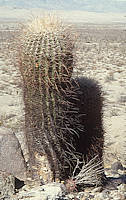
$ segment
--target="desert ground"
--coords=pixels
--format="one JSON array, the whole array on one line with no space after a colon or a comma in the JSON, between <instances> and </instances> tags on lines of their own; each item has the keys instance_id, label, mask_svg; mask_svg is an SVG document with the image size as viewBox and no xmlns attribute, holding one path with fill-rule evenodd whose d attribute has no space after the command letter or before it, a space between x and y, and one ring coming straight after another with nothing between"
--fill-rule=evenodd
<instances>
[{"instance_id":1,"label":"desert ground","mask_svg":"<svg viewBox=\"0 0 126 200\"><path fill-rule=\"evenodd\" d=\"M101 25L93 24L94 25L81 23L77 25L73 25L73 31L76 31L77 39L77 43L75 53L75 59L74 76L84 76L95 79L101 85L103 93L104 100L103 115L103 121L105 133L105 147L108 146L105 150L113 155L113 158L118 159L122 159L123 163L125 163L126 155L125 144L126 146L126 32L125 25L121 24L112 25L108 25L100 24ZM1 24L1 28L0 32L1 36L0 51L0 82L1 80L0 89L0 123L7 127L11 127L14 131L18 132L22 128L23 124L23 118L24 114L23 109L22 92L20 86L20 75L18 71L14 65L13 58L13 53L9 54L7 48L11 48L7 44L8 41L13 40L15 29L18 30L18 23L10 22L9 23L3 22Z\"/></svg>"},{"instance_id":2,"label":"desert ground","mask_svg":"<svg viewBox=\"0 0 126 200\"><path fill-rule=\"evenodd\" d=\"M120 161L126 167L126 23L112 23L108 24L87 23L80 22L78 23L72 24L73 30L77 36L77 41L75 51L75 64L73 76L84 76L95 79L101 86L104 99L103 114L103 122L105 133L104 162L106 167L110 166L113 162ZM13 51L10 55L10 41L12 41L16 31L18 30L18 21L5 20L5 21L1 19L0 24L0 125L11 128L14 132L16 132L25 155L26 151L23 138L19 133L23 130L24 120L24 116L22 95L22 91L20 85L20 74L15 66Z\"/></svg>"},{"instance_id":3,"label":"desert ground","mask_svg":"<svg viewBox=\"0 0 126 200\"><path fill-rule=\"evenodd\" d=\"M75 70L78 71L78 75L85 76L92 78L99 82L102 87L103 94L104 98L104 103L103 114L104 116L103 121L105 132L105 143L110 153L113 154L113 158L122 159L124 163L126 158L125 156L126 128L126 95L126 39L125 41L126 33L125 26L121 25L84 25L79 31L81 32L80 43L78 50L78 59L76 66L80 69Z\"/></svg>"}]
</instances>

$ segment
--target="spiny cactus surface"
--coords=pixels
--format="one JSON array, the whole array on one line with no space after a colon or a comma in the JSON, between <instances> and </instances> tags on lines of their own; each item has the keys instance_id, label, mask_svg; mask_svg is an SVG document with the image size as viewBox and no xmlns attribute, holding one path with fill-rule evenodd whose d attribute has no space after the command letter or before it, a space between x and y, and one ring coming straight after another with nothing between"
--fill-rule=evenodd
<instances>
[{"instance_id":1,"label":"spiny cactus surface","mask_svg":"<svg viewBox=\"0 0 126 200\"><path fill-rule=\"evenodd\" d=\"M18 60L18 64L21 74L23 82L23 87L25 111L25 129L30 156L29 163L30 169L33 175L32 179L37 179L40 175L38 172L38 165L41 163L36 163L35 153L41 154L43 160L47 159L46 165L45 163L46 168L50 168L52 173L52 174L48 176L53 178L45 178L49 182L58 178L62 180L68 179L72 174L78 158L80 160L80 164L75 176L79 173L78 169L82 167L83 159L87 162L94 157L98 156L99 163L102 163L103 142L104 142L102 123L102 100L101 91L98 85L93 80L89 80L85 78L72 79L72 75L74 58L74 40L69 29L54 19L47 18L41 19L37 19L27 25L23 30L19 41ZM44 177L43 173L40 174Z\"/></svg>"},{"instance_id":2,"label":"spiny cactus surface","mask_svg":"<svg viewBox=\"0 0 126 200\"><path fill-rule=\"evenodd\" d=\"M99 166L102 172L98 173L96 171L96 180L92 177L92 183L95 181L98 183L102 182L102 180L104 177L103 157L104 141L103 118L103 109L102 111L103 103L103 98L101 89L99 85L95 80L86 78L84 77L77 77L79 78L71 79L71 85L68 91L72 91L74 93L71 95L65 95L66 101L70 102L69 103L68 109L66 113L66 118L70 129L75 131L73 135L72 136L72 143L75 149L74 154L79 161L79 167L76 171L76 175L84 168L83 163L88 164L90 160L94 159L94 163L96 163L96 170ZM68 128L68 130L67 134L71 136L71 135ZM73 164L73 168L75 168L75 161ZM76 107L76 111L75 113L75 109ZM98 166L97 164L98 162L99 164ZM69 142L69 137L68 140Z\"/></svg>"},{"instance_id":3,"label":"spiny cactus surface","mask_svg":"<svg viewBox=\"0 0 126 200\"><path fill-rule=\"evenodd\" d=\"M23 81L24 100L25 108L25 126L30 155L30 160L33 161L35 160L34 155L34 151L47 155L52 171L59 177L60 168L63 169L64 158L66 153L61 148L61 140L65 140L61 127L63 123L64 107L66 103L63 98L63 89L61 85L65 83L69 82L72 74L73 66L73 54L74 42L72 36L68 28L58 21L47 17L43 19L36 19L25 27L21 33L21 36L19 41L18 62Z\"/></svg>"}]
</instances>

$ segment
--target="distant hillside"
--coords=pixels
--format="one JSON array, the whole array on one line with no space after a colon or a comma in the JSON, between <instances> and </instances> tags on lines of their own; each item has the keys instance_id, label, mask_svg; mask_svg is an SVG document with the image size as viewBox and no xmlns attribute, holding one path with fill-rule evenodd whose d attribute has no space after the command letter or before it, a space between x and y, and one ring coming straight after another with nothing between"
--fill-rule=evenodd
<instances>
[{"instance_id":1,"label":"distant hillside","mask_svg":"<svg viewBox=\"0 0 126 200\"><path fill-rule=\"evenodd\" d=\"M29 0L31 1L25 0L0 0L0 6L10 6L16 8L42 8L46 9L63 10L79 10L95 12L120 12L125 13L126 11L126 1L122 0Z\"/></svg>"}]
</instances>

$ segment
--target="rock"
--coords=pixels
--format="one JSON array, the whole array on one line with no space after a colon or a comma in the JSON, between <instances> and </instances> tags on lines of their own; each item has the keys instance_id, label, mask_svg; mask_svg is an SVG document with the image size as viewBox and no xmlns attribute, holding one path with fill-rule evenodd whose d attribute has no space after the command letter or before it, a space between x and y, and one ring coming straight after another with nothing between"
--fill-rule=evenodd
<instances>
[{"instance_id":1,"label":"rock","mask_svg":"<svg viewBox=\"0 0 126 200\"><path fill-rule=\"evenodd\" d=\"M10 199L13 194L14 194L15 184L15 179L13 175L10 175L4 172L0 172L0 199Z\"/></svg>"},{"instance_id":2,"label":"rock","mask_svg":"<svg viewBox=\"0 0 126 200\"><path fill-rule=\"evenodd\" d=\"M26 184L23 183L25 182L20 180L16 178L15 179L15 189L17 190L21 188Z\"/></svg>"},{"instance_id":3,"label":"rock","mask_svg":"<svg viewBox=\"0 0 126 200\"><path fill-rule=\"evenodd\" d=\"M29 160L29 153L28 149L26 136L24 132L22 131L15 133L15 135L17 138L20 144L22 152L23 152L23 155L26 162Z\"/></svg>"},{"instance_id":4,"label":"rock","mask_svg":"<svg viewBox=\"0 0 126 200\"><path fill-rule=\"evenodd\" d=\"M107 190L105 191L104 191L101 193L96 194L95 197L96 200L103 200L107 199L108 200L109 198L109 191Z\"/></svg>"},{"instance_id":5,"label":"rock","mask_svg":"<svg viewBox=\"0 0 126 200\"><path fill-rule=\"evenodd\" d=\"M6 172L15 176L16 177L21 180L25 180L26 178L26 167L25 163L20 146L18 140L12 131L13 130L8 129L4 127L0 127L0 170Z\"/></svg>"},{"instance_id":6,"label":"rock","mask_svg":"<svg viewBox=\"0 0 126 200\"><path fill-rule=\"evenodd\" d=\"M119 162L116 162L111 165L111 169L114 171L118 172L118 170L124 170L123 166L122 166L121 162L117 161Z\"/></svg>"},{"instance_id":7,"label":"rock","mask_svg":"<svg viewBox=\"0 0 126 200\"><path fill-rule=\"evenodd\" d=\"M118 190L118 186L124 183L124 179L123 176L118 177L120 178L108 177L108 179L106 183L103 187L104 190L112 190L110 191L114 190Z\"/></svg>"},{"instance_id":8,"label":"rock","mask_svg":"<svg viewBox=\"0 0 126 200\"><path fill-rule=\"evenodd\" d=\"M42 190L44 194L45 195L46 195L48 200L63 199L63 196L65 196L66 190L65 186L63 184L57 183L50 183L42 186Z\"/></svg>"},{"instance_id":9,"label":"rock","mask_svg":"<svg viewBox=\"0 0 126 200\"><path fill-rule=\"evenodd\" d=\"M102 191L102 187L101 186L94 188L92 191L92 193L101 192Z\"/></svg>"},{"instance_id":10,"label":"rock","mask_svg":"<svg viewBox=\"0 0 126 200\"><path fill-rule=\"evenodd\" d=\"M79 192L76 197L76 199L80 200L81 198L82 200L85 194L84 192Z\"/></svg>"},{"instance_id":11,"label":"rock","mask_svg":"<svg viewBox=\"0 0 126 200\"><path fill-rule=\"evenodd\" d=\"M30 197L32 197L32 199L37 200L69 200L69 198L65 196L66 192L66 189L64 185L60 183L52 182L54 183L50 183L42 186L37 186L33 188L29 189L28 188L27 186L24 186L21 191L22 192L19 192L18 196L18 200L26 198L31 199Z\"/></svg>"},{"instance_id":12,"label":"rock","mask_svg":"<svg viewBox=\"0 0 126 200\"><path fill-rule=\"evenodd\" d=\"M126 184L122 184L118 186L118 190L124 192L126 196Z\"/></svg>"}]
</instances>

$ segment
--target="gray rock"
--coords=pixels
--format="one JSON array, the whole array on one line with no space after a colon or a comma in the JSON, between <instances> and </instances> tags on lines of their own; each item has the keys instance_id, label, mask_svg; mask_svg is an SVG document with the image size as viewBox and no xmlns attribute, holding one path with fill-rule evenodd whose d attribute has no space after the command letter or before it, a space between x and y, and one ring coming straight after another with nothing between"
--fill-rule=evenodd
<instances>
[{"instance_id":1,"label":"gray rock","mask_svg":"<svg viewBox=\"0 0 126 200\"><path fill-rule=\"evenodd\" d=\"M17 138L20 144L22 152L23 152L23 155L26 162L29 160L29 153L27 143L26 136L24 132L22 131L15 133L15 135Z\"/></svg>"},{"instance_id":2,"label":"gray rock","mask_svg":"<svg viewBox=\"0 0 126 200\"><path fill-rule=\"evenodd\" d=\"M41 188L45 196L47 196L47 199L50 200L57 200L64 199L63 197L65 196L66 190L65 186L63 184L57 183L48 183L50 184L43 185Z\"/></svg>"},{"instance_id":3,"label":"gray rock","mask_svg":"<svg viewBox=\"0 0 126 200\"><path fill-rule=\"evenodd\" d=\"M85 194L84 192L79 192L76 197L76 199L80 199L79 200L83 198Z\"/></svg>"},{"instance_id":4,"label":"gray rock","mask_svg":"<svg viewBox=\"0 0 126 200\"><path fill-rule=\"evenodd\" d=\"M109 194L107 190L105 191L104 191L95 195L95 199L99 200L103 200L107 199L108 200L109 198Z\"/></svg>"},{"instance_id":5,"label":"gray rock","mask_svg":"<svg viewBox=\"0 0 126 200\"><path fill-rule=\"evenodd\" d=\"M126 196L126 184L122 184L118 186L118 190L124 192Z\"/></svg>"},{"instance_id":6,"label":"gray rock","mask_svg":"<svg viewBox=\"0 0 126 200\"><path fill-rule=\"evenodd\" d=\"M102 191L102 187L100 186L98 187L97 187L93 189L92 188L92 193L101 192Z\"/></svg>"},{"instance_id":7,"label":"gray rock","mask_svg":"<svg viewBox=\"0 0 126 200\"><path fill-rule=\"evenodd\" d=\"M31 188L27 188L29 187L25 185L22 189L23 190L19 191L18 196L18 200L25 199L25 198L29 199L38 200L67 200L71 199L65 196L66 192L66 188L63 184L54 182L53 183L49 183L45 185L41 186L37 186L30 189Z\"/></svg>"},{"instance_id":8,"label":"gray rock","mask_svg":"<svg viewBox=\"0 0 126 200\"><path fill-rule=\"evenodd\" d=\"M0 172L0 199L10 199L13 194L14 194L15 184L15 180L14 176L8 174L3 172Z\"/></svg>"},{"instance_id":9,"label":"gray rock","mask_svg":"<svg viewBox=\"0 0 126 200\"><path fill-rule=\"evenodd\" d=\"M8 173L13 175L19 179L21 180L25 180L26 178L26 167L24 159L22 155L22 152L18 140L12 131L13 130L8 129L4 127L0 127L0 170Z\"/></svg>"},{"instance_id":10,"label":"gray rock","mask_svg":"<svg viewBox=\"0 0 126 200\"><path fill-rule=\"evenodd\" d=\"M111 165L111 169L116 172L118 172L118 170L124 170L123 166L122 166L121 162L117 161L119 162L116 162Z\"/></svg>"}]
</instances>

